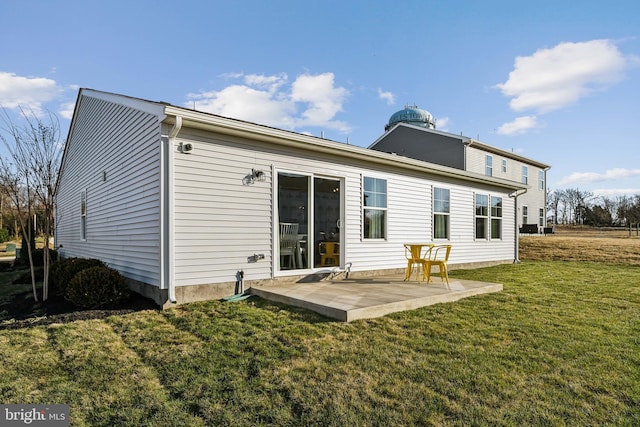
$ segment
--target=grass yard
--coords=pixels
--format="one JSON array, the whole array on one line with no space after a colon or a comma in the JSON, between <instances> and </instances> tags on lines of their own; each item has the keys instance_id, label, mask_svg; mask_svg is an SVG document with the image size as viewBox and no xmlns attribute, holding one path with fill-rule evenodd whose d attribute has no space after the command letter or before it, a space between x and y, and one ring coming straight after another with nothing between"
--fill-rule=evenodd
<instances>
[{"instance_id":1,"label":"grass yard","mask_svg":"<svg viewBox=\"0 0 640 427\"><path fill-rule=\"evenodd\" d=\"M522 239L521 264L451 272L452 277L504 283L504 291L350 324L334 322L313 313L252 298L238 303L209 302L189 304L162 312L150 310L93 320L0 331L0 403L69 403L73 426L315 425L342 426L437 425L640 425L640 264L617 264L577 261L526 260L526 254L554 250L560 235ZM639 253L640 240L633 240ZM563 259L560 253L548 258Z\"/></svg>"}]
</instances>

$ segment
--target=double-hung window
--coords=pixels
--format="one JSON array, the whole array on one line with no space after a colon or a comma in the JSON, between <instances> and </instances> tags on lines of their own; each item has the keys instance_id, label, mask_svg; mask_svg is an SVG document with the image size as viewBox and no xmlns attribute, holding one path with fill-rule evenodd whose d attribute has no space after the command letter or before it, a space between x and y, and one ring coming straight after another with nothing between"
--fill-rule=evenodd
<instances>
[{"instance_id":1,"label":"double-hung window","mask_svg":"<svg viewBox=\"0 0 640 427\"><path fill-rule=\"evenodd\" d=\"M87 209L86 190L83 190L80 195L80 240L86 240L87 226Z\"/></svg>"},{"instance_id":2,"label":"double-hung window","mask_svg":"<svg viewBox=\"0 0 640 427\"><path fill-rule=\"evenodd\" d=\"M433 191L433 233L434 239L450 239L450 193L449 189L438 188L436 186Z\"/></svg>"},{"instance_id":3,"label":"double-hung window","mask_svg":"<svg viewBox=\"0 0 640 427\"><path fill-rule=\"evenodd\" d=\"M538 186L539 190L544 190L545 188L545 176L544 171L539 171L538 174L538 181L539 185Z\"/></svg>"},{"instance_id":4,"label":"double-hung window","mask_svg":"<svg viewBox=\"0 0 640 427\"><path fill-rule=\"evenodd\" d=\"M502 197L498 197L481 194L475 194L475 239L502 239L502 219L503 201Z\"/></svg>"},{"instance_id":5,"label":"double-hung window","mask_svg":"<svg viewBox=\"0 0 640 427\"><path fill-rule=\"evenodd\" d=\"M522 166L522 183L524 184L528 184L528 167L526 166Z\"/></svg>"},{"instance_id":6,"label":"double-hung window","mask_svg":"<svg viewBox=\"0 0 640 427\"><path fill-rule=\"evenodd\" d=\"M539 226L545 227L545 212L544 208L539 208Z\"/></svg>"},{"instance_id":7,"label":"double-hung window","mask_svg":"<svg viewBox=\"0 0 640 427\"><path fill-rule=\"evenodd\" d=\"M479 194L475 194L475 239L488 239L488 223L489 211L488 207L489 199L487 195Z\"/></svg>"},{"instance_id":8,"label":"double-hung window","mask_svg":"<svg viewBox=\"0 0 640 427\"><path fill-rule=\"evenodd\" d=\"M523 225L528 224L528 206L522 206L522 223Z\"/></svg>"},{"instance_id":9,"label":"double-hung window","mask_svg":"<svg viewBox=\"0 0 640 427\"><path fill-rule=\"evenodd\" d=\"M506 159L502 159L502 173L505 174L507 173L507 161Z\"/></svg>"},{"instance_id":10,"label":"double-hung window","mask_svg":"<svg viewBox=\"0 0 640 427\"><path fill-rule=\"evenodd\" d=\"M493 167L492 156L488 155L486 155L485 158L485 175L488 176L493 176Z\"/></svg>"},{"instance_id":11,"label":"double-hung window","mask_svg":"<svg viewBox=\"0 0 640 427\"><path fill-rule=\"evenodd\" d=\"M387 210L387 181L383 179L368 177L363 177L363 239L386 239Z\"/></svg>"},{"instance_id":12,"label":"double-hung window","mask_svg":"<svg viewBox=\"0 0 640 427\"><path fill-rule=\"evenodd\" d=\"M491 219L491 239L502 239L502 197L491 197L491 213L490 211Z\"/></svg>"}]
</instances>

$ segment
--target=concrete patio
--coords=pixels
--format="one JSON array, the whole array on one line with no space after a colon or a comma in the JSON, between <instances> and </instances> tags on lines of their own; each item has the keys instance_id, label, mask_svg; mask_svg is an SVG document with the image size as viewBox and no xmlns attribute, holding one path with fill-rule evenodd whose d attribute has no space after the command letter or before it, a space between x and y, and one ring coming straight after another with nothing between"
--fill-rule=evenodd
<instances>
[{"instance_id":1,"label":"concrete patio","mask_svg":"<svg viewBox=\"0 0 640 427\"><path fill-rule=\"evenodd\" d=\"M253 287L250 289L251 293L271 301L279 302L313 311L330 318L348 322L360 319L374 318L396 312L409 310L440 303L452 302L471 296L502 291L503 285L499 284L456 279L450 278L448 287L437 278L427 285L426 282L410 281L405 282L400 275L369 278L325 280L314 282L301 282L277 285Z\"/></svg>"}]
</instances>

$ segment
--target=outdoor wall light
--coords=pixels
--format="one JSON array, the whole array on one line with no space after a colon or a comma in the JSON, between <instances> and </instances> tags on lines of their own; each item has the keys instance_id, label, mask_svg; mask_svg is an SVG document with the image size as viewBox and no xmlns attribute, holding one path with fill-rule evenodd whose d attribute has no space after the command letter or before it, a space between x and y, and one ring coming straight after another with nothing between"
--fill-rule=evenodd
<instances>
[{"instance_id":1,"label":"outdoor wall light","mask_svg":"<svg viewBox=\"0 0 640 427\"><path fill-rule=\"evenodd\" d=\"M245 185L250 185L257 181L264 181L267 177L264 172L258 169L251 169L251 173L246 175L242 179L242 183Z\"/></svg>"},{"instance_id":2,"label":"outdoor wall light","mask_svg":"<svg viewBox=\"0 0 640 427\"><path fill-rule=\"evenodd\" d=\"M252 169L251 173L245 176L242 182L246 185L252 184L258 181L263 182L261 181L265 181L266 177L265 173L262 170Z\"/></svg>"},{"instance_id":3,"label":"outdoor wall light","mask_svg":"<svg viewBox=\"0 0 640 427\"><path fill-rule=\"evenodd\" d=\"M179 151L182 153L190 153L193 149L193 145L189 143L183 144L184 143L179 143L178 147L178 151Z\"/></svg>"},{"instance_id":4,"label":"outdoor wall light","mask_svg":"<svg viewBox=\"0 0 640 427\"><path fill-rule=\"evenodd\" d=\"M260 170L252 169L251 178L252 176L253 181L263 181L265 180L265 176L264 172Z\"/></svg>"}]
</instances>

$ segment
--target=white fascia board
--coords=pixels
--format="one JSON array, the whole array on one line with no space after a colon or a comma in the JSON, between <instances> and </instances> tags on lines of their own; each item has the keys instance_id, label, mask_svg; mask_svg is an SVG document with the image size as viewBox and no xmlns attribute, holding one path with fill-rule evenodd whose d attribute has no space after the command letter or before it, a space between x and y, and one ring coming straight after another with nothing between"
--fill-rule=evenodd
<instances>
[{"instance_id":1,"label":"white fascia board","mask_svg":"<svg viewBox=\"0 0 640 427\"><path fill-rule=\"evenodd\" d=\"M166 124L174 124L176 115L182 117L183 127L190 127L240 137L247 139L267 142L272 144L298 148L326 154L331 154L382 165L395 167L457 179L515 190L527 188L527 186L508 180L490 177L457 169L396 155L297 133L238 120L232 119L173 106L165 106Z\"/></svg>"},{"instance_id":2,"label":"white fascia board","mask_svg":"<svg viewBox=\"0 0 640 427\"><path fill-rule=\"evenodd\" d=\"M468 146L480 149L480 150L499 155L508 158L519 161L526 164L540 168L546 170L551 168L551 166L535 160L495 147L488 144L483 143L477 140L469 139L467 143Z\"/></svg>"},{"instance_id":3,"label":"white fascia board","mask_svg":"<svg viewBox=\"0 0 640 427\"><path fill-rule=\"evenodd\" d=\"M161 122L165 118L164 113L164 104L157 102L149 101L138 98L106 92L94 90L95 89L81 88L79 99L84 96L100 99L109 102L122 105L154 115L158 116Z\"/></svg>"}]
</instances>

